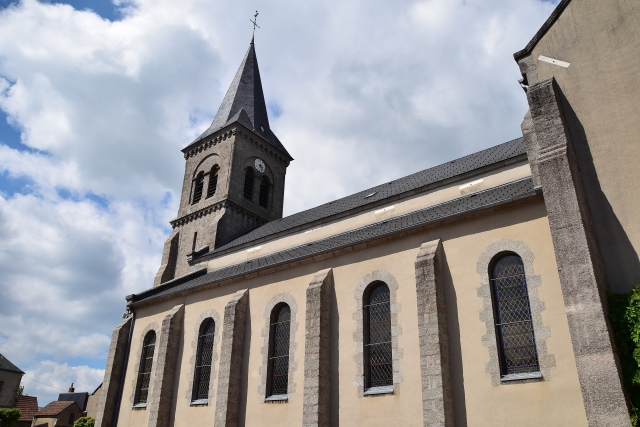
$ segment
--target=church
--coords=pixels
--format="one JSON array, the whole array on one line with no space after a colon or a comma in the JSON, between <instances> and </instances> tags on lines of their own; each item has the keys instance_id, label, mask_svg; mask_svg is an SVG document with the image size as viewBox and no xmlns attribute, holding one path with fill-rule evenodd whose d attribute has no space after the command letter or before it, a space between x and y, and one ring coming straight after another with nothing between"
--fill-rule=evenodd
<instances>
[{"instance_id":1,"label":"church","mask_svg":"<svg viewBox=\"0 0 640 427\"><path fill-rule=\"evenodd\" d=\"M113 332L96 422L98 427L377 426L630 426L629 410L607 312L606 292L626 292L640 281L640 223L637 219L640 197L636 185L640 140L640 3L615 0L561 0L550 17L522 50L513 54L522 74L521 87L529 105L520 136L487 149L283 218L286 170L293 158L270 127L253 39L210 127L183 149L185 168L180 205L152 287L126 298L127 314Z\"/></svg>"}]
</instances>

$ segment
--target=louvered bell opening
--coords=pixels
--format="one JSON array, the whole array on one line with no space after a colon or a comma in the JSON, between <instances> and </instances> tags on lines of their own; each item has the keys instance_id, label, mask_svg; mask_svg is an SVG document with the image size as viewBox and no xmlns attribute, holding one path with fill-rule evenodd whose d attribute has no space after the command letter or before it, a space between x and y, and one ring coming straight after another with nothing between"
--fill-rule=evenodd
<instances>
[{"instance_id":1,"label":"louvered bell opening","mask_svg":"<svg viewBox=\"0 0 640 427\"><path fill-rule=\"evenodd\" d=\"M245 176L244 189L244 198L247 200L253 200L254 178L255 178L253 169L251 168L247 168Z\"/></svg>"},{"instance_id":2,"label":"louvered bell opening","mask_svg":"<svg viewBox=\"0 0 640 427\"><path fill-rule=\"evenodd\" d=\"M208 198L212 197L215 193L217 188L218 178L218 168L214 167L210 173L209 184L207 189L207 193L206 197Z\"/></svg>"},{"instance_id":3,"label":"louvered bell opening","mask_svg":"<svg viewBox=\"0 0 640 427\"><path fill-rule=\"evenodd\" d=\"M197 177L194 190L193 202L191 203L195 204L199 202L201 200L203 192L203 175L201 174Z\"/></svg>"},{"instance_id":4,"label":"louvered bell opening","mask_svg":"<svg viewBox=\"0 0 640 427\"><path fill-rule=\"evenodd\" d=\"M156 336L155 332L151 331L147 335L144 340L138 376L137 390L136 394L135 403L146 403L147 401L154 354Z\"/></svg>"},{"instance_id":5,"label":"louvered bell opening","mask_svg":"<svg viewBox=\"0 0 640 427\"><path fill-rule=\"evenodd\" d=\"M494 265L492 273L492 283L496 324L496 330L500 345L501 368L503 375L539 372L539 365L525 274L522 260L517 255L506 255L499 259Z\"/></svg>"},{"instance_id":6,"label":"louvered bell opening","mask_svg":"<svg viewBox=\"0 0 640 427\"><path fill-rule=\"evenodd\" d=\"M259 202L260 206L264 208L268 208L269 201L270 183L268 177L264 176L261 181L259 195Z\"/></svg>"},{"instance_id":7,"label":"louvered bell opening","mask_svg":"<svg viewBox=\"0 0 640 427\"><path fill-rule=\"evenodd\" d=\"M274 321L271 325L271 335L272 339L271 352L269 359L270 384L269 393L270 396L287 394L288 388L289 355L290 335L290 308L285 305L279 311Z\"/></svg>"},{"instance_id":8,"label":"louvered bell opening","mask_svg":"<svg viewBox=\"0 0 640 427\"><path fill-rule=\"evenodd\" d=\"M365 383L367 388L375 387L388 386L393 384L391 332L390 293L387 284L380 284L371 291L368 300L368 304L364 306L365 317L367 324L365 330L366 334L365 339Z\"/></svg>"},{"instance_id":9,"label":"louvered bell opening","mask_svg":"<svg viewBox=\"0 0 640 427\"><path fill-rule=\"evenodd\" d=\"M214 341L215 324L212 319L208 319L202 324L198 341L198 351L197 355L192 400L208 399L211 371L211 365Z\"/></svg>"}]
</instances>

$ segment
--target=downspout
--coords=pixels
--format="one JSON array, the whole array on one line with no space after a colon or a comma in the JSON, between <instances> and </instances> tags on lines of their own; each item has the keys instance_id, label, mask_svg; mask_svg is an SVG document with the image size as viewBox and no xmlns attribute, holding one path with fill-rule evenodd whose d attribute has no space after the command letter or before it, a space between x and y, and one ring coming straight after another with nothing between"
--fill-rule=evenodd
<instances>
[{"instance_id":1,"label":"downspout","mask_svg":"<svg viewBox=\"0 0 640 427\"><path fill-rule=\"evenodd\" d=\"M131 323L125 352L124 353L124 359L122 362L122 370L120 376L119 386L116 403L112 417L111 427L117 427L119 414L120 410L125 378L128 362L133 331L135 323L135 312L132 307L128 303L127 307L127 311L131 314ZM128 296L126 301L130 302L130 296Z\"/></svg>"}]
</instances>

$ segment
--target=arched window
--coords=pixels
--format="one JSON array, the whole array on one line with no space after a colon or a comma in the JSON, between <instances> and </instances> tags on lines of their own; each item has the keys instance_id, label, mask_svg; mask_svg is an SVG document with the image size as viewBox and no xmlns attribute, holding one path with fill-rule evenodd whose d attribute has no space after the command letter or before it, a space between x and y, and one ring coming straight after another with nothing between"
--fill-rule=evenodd
<instances>
[{"instance_id":1,"label":"arched window","mask_svg":"<svg viewBox=\"0 0 640 427\"><path fill-rule=\"evenodd\" d=\"M156 333L152 330L147 333L144 339L139 368L135 395L134 404L139 404L146 403L148 395L153 362L156 338Z\"/></svg>"},{"instance_id":2,"label":"arched window","mask_svg":"<svg viewBox=\"0 0 640 427\"><path fill-rule=\"evenodd\" d=\"M192 401L208 399L208 394L210 382L212 355L214 342L215 322L210 318L203 321L200 327L196 359L196 364L193 384Z\"/></svg>"},{"instance_id":3,"label":"arched window","mask_svg":"<svg viewBox=\"0 0 640 427\"><path fill-rule=\"evenodd\" d=\"M217 188L218 178L218 173L219 169L217 165L214 165L210 172L209 178L209 182L206 197L208 198L212 197L215 193Z\"/></svg>"},{"instance_id":4,"label":"arched window","mask_svg":"<svg viewBox=\"0 0 640 427\"><path fill-rule=\"evenodd\" d=\"M491 286L492 292L495 324L502 376L534 372L539 372L539 365L526 280L523 262L519 256L513 253L501 254L494 261L490 269Z\"/></svg>"},{"instance_id":5,"label":"arched window","mask_svg":"<svg viewBox=\"0 0 640 427\"><path fill-rule=\"evenodd\" d=\"M251 167L247 167L245 175L244 190L244 198L251 201L253 200L254 179L255 179L254 171Z\"/></svg>"},{"instance_id":6,"label":"arched window","mask_svg":"<svg viewBox=\"0 0 640 427\"><path fill-rule=\"evenodd\" d=\"M364 308L363 312L364 318L364 337L365 389L393 385L391 329L390 294L389 288L384 282L373 282L364 294Z\"/></svg>"},{"instance_id":7,"label":"arched window","mask_svg":"<svg viewBox=\"0 0 640 427\"><path fill-rule=\"evenodd\" d=\"M260 186L259 197L259 205L265 208L268 208L269 199L270 185L270 181L268 177L267 176L263 176L261 180Z\"/></svg>"},{"instance_id":8,"label":"arched window","mask_svg":"<svg viewBox=\"0 0 640 427\"><path fill-rule=\"evenodd\" d=\"M195 182L192 205L197 203L201 200L203 191L204 177L204 175L201 171L197 176Z\"/></svg>"},{"instance_id":9,"label":"arched window","mask_svg":"<svg viewBox=\"0 0 640 427\"><path fill-rule=\"evenodd\" d=\"M283 303L276 306L272 312L271 318L270 333L268 368L267 396L283 395L288 393L288 389L289 354L290 338L290 326L291 312L290 307Z\"/></svg>"}]
</instances>

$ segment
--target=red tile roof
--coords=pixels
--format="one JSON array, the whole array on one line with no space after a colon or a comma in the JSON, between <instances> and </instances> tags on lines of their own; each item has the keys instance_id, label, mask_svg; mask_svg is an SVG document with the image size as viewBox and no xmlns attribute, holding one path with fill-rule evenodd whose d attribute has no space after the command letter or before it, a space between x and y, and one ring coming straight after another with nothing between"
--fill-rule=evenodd
<instances>
[{"instance_id":1,"label":"red tile roof","mask_svg":"<svg viewBox=\"0 0 640 427\"><path fill-rule=\"evenodd\" d=\"M75 405L77 409L76 412L80 412L80 409L75 402L71 401L53 401L39 411L35 416L37 417L56 416L66 409L71 405Z\"/></svg>"},{"instance_id":2,"label":"red tile roof","mask_svg":"<svg viewBox=\"0 0 640 427\"><path fill-rule=\"evenodd\" d=\"M16 408L21 410L22 414L19 421L32 421L33 417L38 411L38 406L37 397L33 396L28 396L20 395L16 397Z\"/></svg>"}]
</instances>

